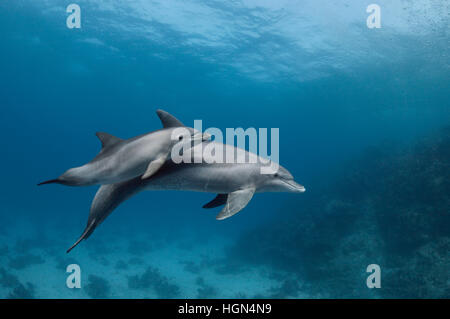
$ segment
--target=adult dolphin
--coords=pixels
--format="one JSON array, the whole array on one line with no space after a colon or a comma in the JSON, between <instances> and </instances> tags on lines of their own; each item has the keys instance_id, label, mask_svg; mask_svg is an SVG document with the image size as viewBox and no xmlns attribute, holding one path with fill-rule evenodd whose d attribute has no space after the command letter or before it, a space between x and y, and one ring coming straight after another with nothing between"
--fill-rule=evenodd
<instances>
[{"instance_id":1,"label":"adult dolphin","mask_svg":"<svg viewBox=\"0 0 450 319\"><path fill-rule=\"evenodd\" d=\"M136 178L124 182L100 186L92 203L86 228L81 236L67 251L68 253L84 239L88 238L99 224L117 207L125 200L143 190L178 190L216 193L218 195L211 201L203 206L203 208L212 208L225 205L215 219L222 220L235 214L244 208L256 192L304 192L306 188L295 182L293 176L284 168L280 166L277 171L272 174L261 174L261 168L265 165L263 160L255 154L227 145L215 142L204 142L194 146L191 150L192 159L191 163L182 162L177 165L169 158L158 172L153 175L151 179L144 180ZM218 163L212 161L212 152L199 152L206 149L222 150L225 159L226 152L233 152L237 153L236 163ZM239 159L247 158L247 162L239 163Z\"/></svg>"},{"instance_id":2,"label":"adult dolphin","mask_svg":"<svg viewBox=\"0 0 450 319\"><path fill-rule=\"evenodd\" d=\"M124 181L139 176L143 179L149 178L163 165L173 146L184 138L189 137L184 134L177 133L177 128L181 127L185 127L179 120L162 110L155 111L163 124L163 129L158 130L129 139L122 139L109 134L100 132L96 133L102 144L102 148L99 154L92 160L88 163L82 166L69 169L58 178L39 183L38 185L57 183L72 186L85 186L97 184L109 184ZM190 128L186 128L191 136L188 142L192 140L196 142L206 140L209 136ZM180 136L172 136L177 134Z\"/></svg>"}]
</instances>

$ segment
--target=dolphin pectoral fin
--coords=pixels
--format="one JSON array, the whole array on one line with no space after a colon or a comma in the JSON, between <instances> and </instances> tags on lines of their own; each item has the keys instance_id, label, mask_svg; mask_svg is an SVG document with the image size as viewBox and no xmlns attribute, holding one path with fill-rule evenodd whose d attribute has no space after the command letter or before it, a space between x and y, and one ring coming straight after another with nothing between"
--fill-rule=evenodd
<instances>
[{"instance_id":1,"label":"dolphin pectoral fin","mask_svg":"<svg viewBox=\"0 0 450 319\"><path fill-rule=\"evenodd\" d=\"M218 194L213 200L204 205L203 204L203 208L209 209L210 208L214 208L223 205L227 202L228 196L228 194Z\"/></svg>"},{"instance_id":2,"label":"dolphin pectoral fin","mask_svg":"<svg viewBox=\"0 0 450 319\"><path fill-rule=\"evenodd\" d=\"M65 252L68 253L79 244L82 240L87 238L92 233L96 226L96 219L93 219L86 227L79 239Z\"/></svg>"},{"instance_id":3,"label":"dolphin pectoral fin","mask_svg":"<svg viewBox=\"0 0 450 319\"><path fill-rule=\"evenodd\" d=\"M141 179L146 179L150 177L155 173L162 167L166 160L167 156L167 154L157 157L156 159L149 163L149 164L145 172L141 177Z\"/></svg>"},{"instance_id":4,"label":"dolphin pectoral fin","mask_svg":"<svg viewBox=\"0 0 450 319\"><path fill-rule=\"evenodd\" d=\"M245 207L249 202L253 196L255 192L255 188L250 188L246 189L240 190L228 194L227 201L224 208L222 210L216 217L217 220L222 220L232 216L237 213Z\"/></svg>"}]
</instances>

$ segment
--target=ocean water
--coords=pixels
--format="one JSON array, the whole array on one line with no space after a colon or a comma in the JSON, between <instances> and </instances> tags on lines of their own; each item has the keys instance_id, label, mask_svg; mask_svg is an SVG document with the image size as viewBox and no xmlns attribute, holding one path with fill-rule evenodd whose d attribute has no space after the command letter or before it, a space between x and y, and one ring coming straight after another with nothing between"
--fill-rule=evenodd
<instances>
[{"instance_id":1,"label":"ocean water","mask_svg":"<svg viewBox=\"0 0 450 319\"><path fill-rule=\"evenodd\" d=\"M67 1L2 1L0 5L0 133L2 180L0 187L0 298L398 298L450 298L450 193L449 16L449 1L375 1L381 7L381 28L366 27L368 1L252 1L171 1L76 0L81 9L81 28L67 28ZM214 218L220 209L204 210L201 206L212 199L214 194L169 191L143 192L121 204L90 237L67 255L66 250L82 234L97 187L35 186L93 158L101 148L94 132L103 131L125 139L161 128L155 109L167 110L188 125L201 118L204 128L280 128L280 163L307 189L303 194L257 193L246 208L229 219L218 221ZM66 287L67 265L78 264L81 270L81 289ZM366 268L373 263L381 268L381 288L368 288Z\"/></svg>"}]
</instances>

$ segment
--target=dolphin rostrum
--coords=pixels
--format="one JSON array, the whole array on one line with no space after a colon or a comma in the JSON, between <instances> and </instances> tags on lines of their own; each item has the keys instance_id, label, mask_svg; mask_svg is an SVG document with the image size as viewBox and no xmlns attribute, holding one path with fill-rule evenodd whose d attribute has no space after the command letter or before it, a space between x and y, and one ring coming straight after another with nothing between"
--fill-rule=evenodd
<instances>
[{"instance_id":1,"label":"dolphin rostrum","mask_svg":"<svg viewBox=\"0 0 450 319\"><path fill-rule=\"evenodd\" d=\"M125 200L143 190L178 190L216 193L218 195L211 201L203 206L203 208L212 208L225 205L215 219L222 220L235 214L244 208L249 202L254 194L258 192L293 192L298 193L306 191L303 186L295 182L292 175L284 168L280 166L278 170L272 174L261 174L261 167L263 162L257 155L232 146L211 141L196 144L191 150L192 157L201 156L202 161L187 163L183 162L178 164L168 159L158 172L149 179L144 180L136 178L123 182L101 186L97 192L91 206L87 225L82 235L73 246L69 248L68 253L84 239L88 238L99 224L117 207ZM217 152L220 148L223 152L236 151L238 157L244 155L247 159L260 160L256 162L219 163L210 161L209 155L195 150L199 148L206 149L206 147L214 148Z\"/></svg>"},{"instance_id":2,"label":"dolphin rostrum","mask_svg":"<svg viewBox=\"0 0 450 319\"><path fill-rule=\"evenodd\" d=\"M102 148L99 154L92 160L88 163L82 166L69 169L58 178L39 183L38 185L53 183L57 183L72 186L84 186L98 184L109 184L128 180L138 176L143 179L149 178L163 165L174 144L179 142L184 138L183 134L176 136L172 135L177 133L176 129L180 127L185 127L182 123L168 113L162 110L157 110L156 112L160 119L164 128L129 139L122 139L109 134L100 132L96 133L102 144ZM208 138L208 134L203 134L191 128L187 128L191 135L189 140L195 142L204 140Z\"/></svg>"}]
</instances>

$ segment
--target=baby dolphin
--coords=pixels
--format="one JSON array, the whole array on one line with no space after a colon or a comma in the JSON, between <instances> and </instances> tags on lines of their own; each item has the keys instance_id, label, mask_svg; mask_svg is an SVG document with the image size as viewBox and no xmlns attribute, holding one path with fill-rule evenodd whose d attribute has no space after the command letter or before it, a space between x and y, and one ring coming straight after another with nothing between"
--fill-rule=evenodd
<instances>
[{"instance_id":1,"label":"baby dolphin","mask_svg":"<svg viewBox=\"0 0 450 319\"><path fill-rule=\"evenodd\" d=\"M109 184L128 180L139 176L143 179L146 179L153 175L163 165L171 151L173 146L185 138L187 142L196 142L208 139L208 135L197 131L191 128L187 128L179 121L168 113L162 110L155 111L163 124L163 129L161 129L129 139L122 139L109 134L100 132L96 133L102 144L102 148L99 154L92 160L88 163L82 166L69 169L57 178L39 183L38 185L57 183L70 186L85 186L97 184ZM183 133L176 136L178 131L174 131L180 127L184 127L189 131L190 139L186 138Z\"/></svg>"}]
</instances>

